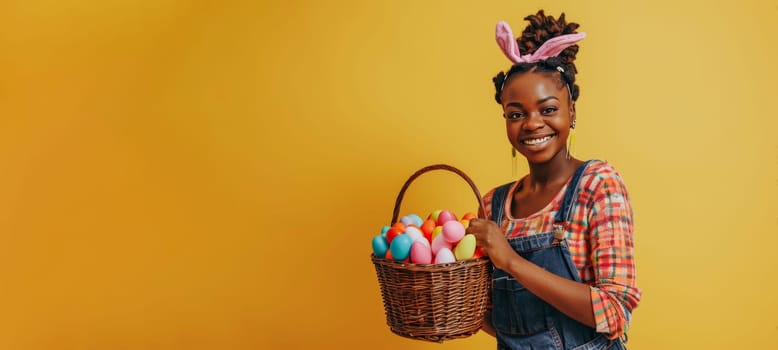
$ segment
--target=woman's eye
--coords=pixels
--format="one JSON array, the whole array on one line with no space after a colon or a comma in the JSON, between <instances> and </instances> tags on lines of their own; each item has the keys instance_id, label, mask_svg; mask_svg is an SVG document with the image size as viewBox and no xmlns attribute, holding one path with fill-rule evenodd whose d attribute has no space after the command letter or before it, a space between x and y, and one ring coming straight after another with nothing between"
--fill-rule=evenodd
<instances>
[{"instance_id":1,"label":"woman's eye","mask_svg":"<svg viewBox=\"0 0 778 350\"><path fill-rule=\"evenodd\" d=\"M551 114L557 111L559 109L555 107L547 107L542 110L543 114Z\"/></svg>"},{"instance_id":2,"label":"woman's eye","mask_svg":"<svg viewBox=\"0 0 778 350\"><path fill-rule=\"evenodd\" d=\"M515 120L520 118L524 115L522 113L518 112L511 112L513 113L508 113L505 117L510 120Z\"/></svg>"}]
</instances>

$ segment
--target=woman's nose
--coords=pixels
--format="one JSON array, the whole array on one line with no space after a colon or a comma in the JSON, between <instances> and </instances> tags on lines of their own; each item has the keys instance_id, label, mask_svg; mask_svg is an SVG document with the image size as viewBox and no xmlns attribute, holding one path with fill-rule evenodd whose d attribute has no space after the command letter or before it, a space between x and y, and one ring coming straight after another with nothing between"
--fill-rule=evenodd
<instances>
[{"instance_id":1,"label":"woman's nose","mask_svg":"<svg viewBox=\"0 0 778 350\"><path fill-rule=\"evenodd\" d=\"M527 117L526 121L523 126L524 129L529 130L535 130L541 128L545 125L545 123L542 118L538 113L530 113Z\"/></svg>"}]
</instances>

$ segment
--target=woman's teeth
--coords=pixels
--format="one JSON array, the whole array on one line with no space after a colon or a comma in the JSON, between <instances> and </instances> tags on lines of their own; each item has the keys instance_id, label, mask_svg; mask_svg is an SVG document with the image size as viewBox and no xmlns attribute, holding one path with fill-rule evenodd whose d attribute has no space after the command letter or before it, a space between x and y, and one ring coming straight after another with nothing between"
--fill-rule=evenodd
<instances>
[{"instance_id":1,"label":"woman's teeth","mask_svg":"<svg viewBox=\"0 0 778 350\"><path fill-rule=\"evenodd\" d=\"M526 145L533 145L545 142L551 139L554 135L551 135L540 138L524 140L521 142Z\"/></svg>"}]
</instances>

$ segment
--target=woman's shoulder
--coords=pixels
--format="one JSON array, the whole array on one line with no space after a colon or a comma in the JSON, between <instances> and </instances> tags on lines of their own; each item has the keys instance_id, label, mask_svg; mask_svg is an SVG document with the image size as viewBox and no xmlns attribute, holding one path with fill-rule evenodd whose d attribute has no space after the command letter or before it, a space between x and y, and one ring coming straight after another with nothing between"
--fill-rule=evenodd
<instances>
[{"instance_id":1,"label":"woman's shoulder","mask_svg":"<svg viewBox=\"0 0 778 350\"><path fill-rule=\"evenodd\" d=\"M607 177L613 175L618 175L615 168L611 164L604 160L597 159L593 159L588 161L588 163L584 171L583 176L594 176Z\"/></svg>"},{"instance_id":2,"label":"woman's shoulder","mask_svg":"<svg viewBox=\"0 0 778 350\"><path fill-rule=\"evenodd\" d=\"M603 160L596 159L590 161L582 174L580 186L590 191L595 192L603 190L623 192L626 192L626 187L620 173L616 170L614 166Z\"/></svg>"}]
</instances>

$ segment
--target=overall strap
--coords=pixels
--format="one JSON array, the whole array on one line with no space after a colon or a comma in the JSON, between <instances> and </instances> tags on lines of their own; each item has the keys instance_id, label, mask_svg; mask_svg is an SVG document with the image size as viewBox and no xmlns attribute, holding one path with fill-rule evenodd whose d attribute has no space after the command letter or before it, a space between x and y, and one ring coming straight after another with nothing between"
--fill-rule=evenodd
<instances>
[{"instance_id":1,"label":"overall strap","mask_svg":"<svg viewBox=\"0 0 778 350\"><path fill-rule=\"evenodd\" d=\"M491 220L495 222L500 227L504 215L505 203L507 194L511 187L515 182L511 182L503 185L495 189L492 197L491 208Z\"/></svg>"},{"instance_id":2,"label":"overall strap","mask_svg":"<svg viewBox=\"0 0 778 350\"><path fill-rule=\"evenodd\" d=\"M567 186L561 206L555 217L555 223L560 224L569 221L572 213L573 202L578 198L578 189L579 183L585 169L593 161L591 160L585 162L577 168Z\"/></svg>"}]
</instances>

